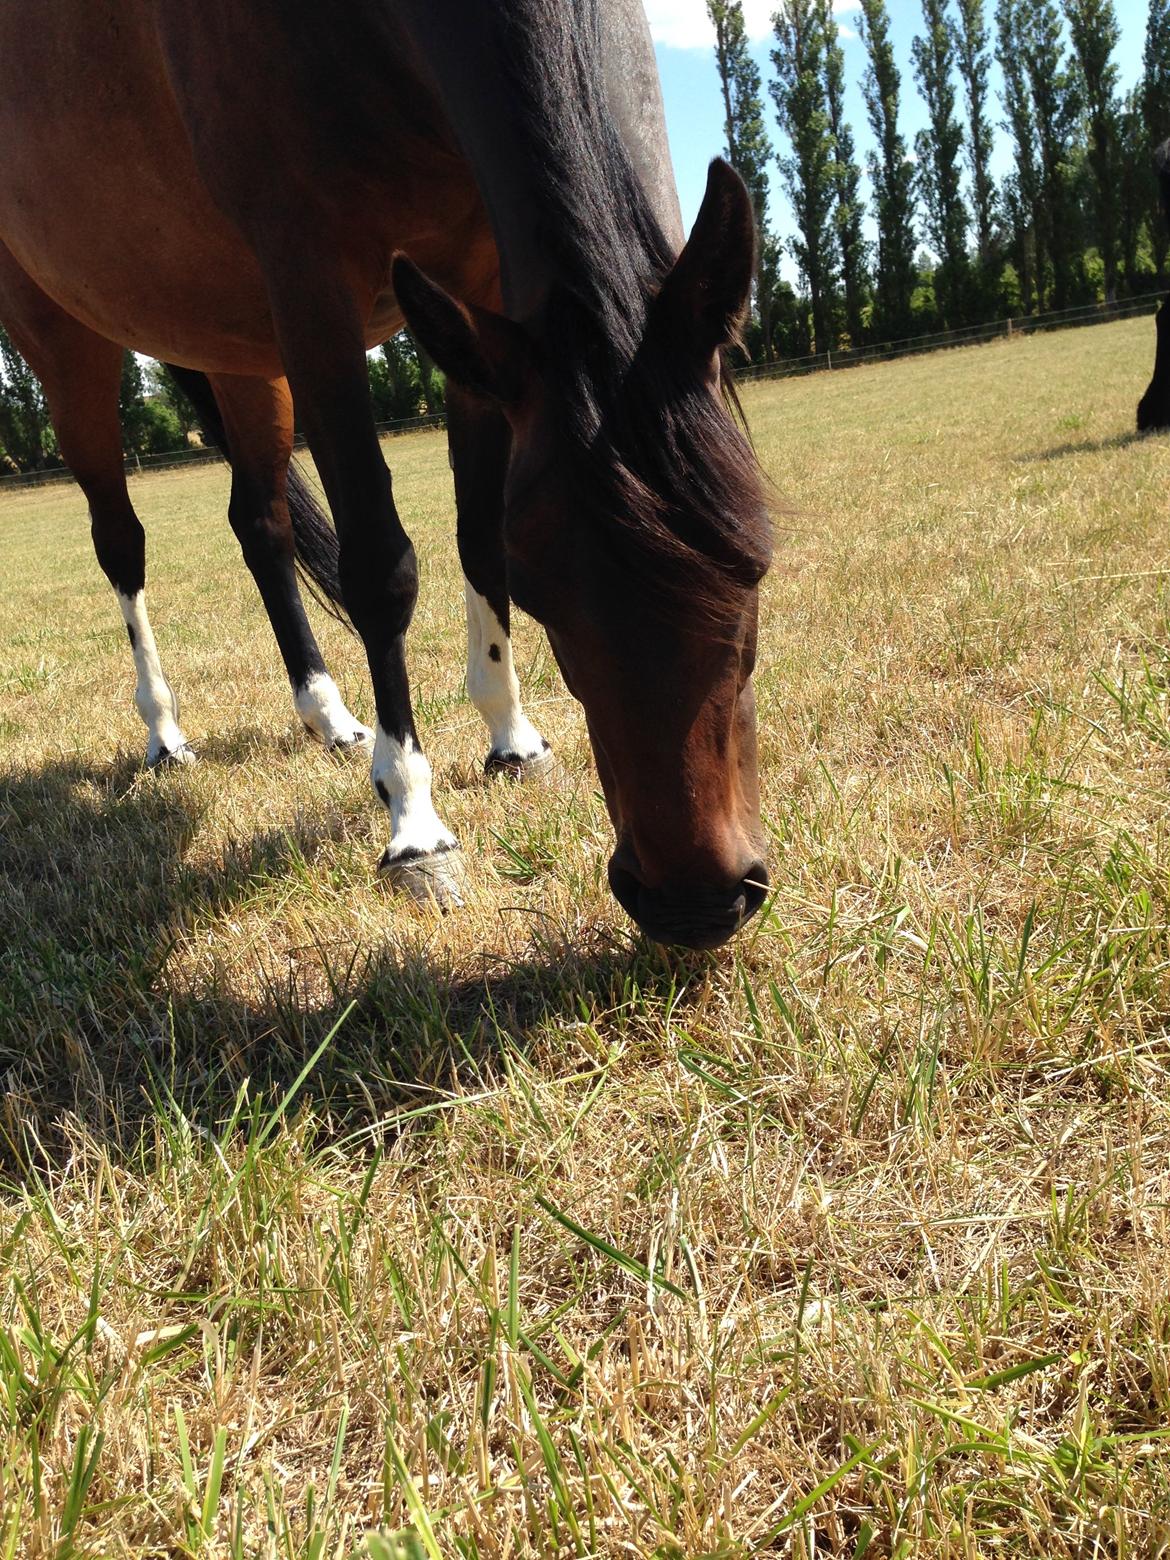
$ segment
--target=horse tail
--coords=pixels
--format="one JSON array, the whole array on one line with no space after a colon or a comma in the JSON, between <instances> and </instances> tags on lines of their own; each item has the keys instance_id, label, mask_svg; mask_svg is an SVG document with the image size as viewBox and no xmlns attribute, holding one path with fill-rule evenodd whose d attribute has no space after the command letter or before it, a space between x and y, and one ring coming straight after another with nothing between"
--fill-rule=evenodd
<instances>
[{"instance_id":1,"label":"horse tail","mask_svg":"<svg viewBox=\"0 0 1170 1560\"><path fill-rule=\"evenodd\" d=\"M286 499L293 533L295 556L300 575L310 593L326 613L352 633L354 629L344 604L339 575L339 545L336 531L295 459L289 462L286 486Z\"/></svg>"},{"instance_id":2,"label":"horse tail","mask_svg":"<svg viewBox=\"0 0 1170 1560\"><path fill-rule=\"evenodd\" d=\"M339 576L339 549L336 531L294 458L288 465L286 499L290 519L298 574L313 598L326 613L352 632L353 628L344 607ZM208 377L200 371L165 363L164 368L193 407L204 439L231 464L226 432L218 404Z\"/></svg>"}]
</instances>

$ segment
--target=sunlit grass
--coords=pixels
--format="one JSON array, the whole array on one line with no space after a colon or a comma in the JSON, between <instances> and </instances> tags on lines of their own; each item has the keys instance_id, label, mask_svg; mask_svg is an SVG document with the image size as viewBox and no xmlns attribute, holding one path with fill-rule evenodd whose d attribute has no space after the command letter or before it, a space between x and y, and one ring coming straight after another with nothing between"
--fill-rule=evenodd
<instances>
[{"instance_id":1,"label":"sunlit grass","mask_svg":"<svg viewBox=\"0 0 1170 1560\"><path fill-rule=\"evenodd\" d=\"M149 599L163 657L201 766L148 776L123 628L92 555L81 497L68 487L0 495L9 564L0 613L0 1556L336 1556L383 1534L374 1555L1155 1555L1170 1542L1170 921L1170 574L1167 443L1128 437L1153 345L1148 319L747 389L752 432L781 500L756 681L774 897L731 950L683 959L641 943L606 891L609 827L580 718L532 624L518 624L518 661L529 707L561 759L556 779L531 791L477 781L486 738L462 691L462 613L445 442L432 432L390 443L396 496L421 553L424 590L410 645L420 729L436 770L436 800L474 867L467 911L439 920L392 897L373 878L385 831L361 769L333 763L300 733L270 633L225 521L227 474L213 467L133 481L149 541ZM371 713L358 645L326 623L326 657L357 714Z\"/></svg>"}]
</instances>

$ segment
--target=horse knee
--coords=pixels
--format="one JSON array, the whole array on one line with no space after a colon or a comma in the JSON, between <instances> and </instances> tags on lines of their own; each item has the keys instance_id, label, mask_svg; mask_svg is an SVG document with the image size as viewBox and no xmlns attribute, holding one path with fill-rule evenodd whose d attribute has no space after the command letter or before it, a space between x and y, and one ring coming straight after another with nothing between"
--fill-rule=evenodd
<instances>
[{"instance_id":1,"label":"horse knee","mask_svg":"<svg viewBox=\"0 0 1170 1560\"><path fill-rule=\"evenodd\" d=\"M367 643L371 636L396 638L405 632L411 620L417 600L419 580L416 553L408 538L397 551L387 538L371 547L342 544L339 561L339 576L345 609L362 637Z\"/></svg>"},{"instance_id":2,"label":"horse knee","mask_svg":"<svg viewBox=\"0 0 1170 1560\"><path fill-rule=\"evenodd\" d=\"M107 509L100 505L91 505L91 533L98 563L113 587L123 596L132 597L145 587L145 531L133 510Z\"/></svg>"},{"instance_id":3,"label":"horse knee","mask_svg":"<svg viewBox=\"0 0 1170 1560\"><path fill-rule=\"evenodd\" d=\"M229 524L240 546L246 564L253 572L276 561L291 560L294 554L293 538L287 511L274 497L236 481L233 486L228 508Z\"/></svg>"}]
</instances>

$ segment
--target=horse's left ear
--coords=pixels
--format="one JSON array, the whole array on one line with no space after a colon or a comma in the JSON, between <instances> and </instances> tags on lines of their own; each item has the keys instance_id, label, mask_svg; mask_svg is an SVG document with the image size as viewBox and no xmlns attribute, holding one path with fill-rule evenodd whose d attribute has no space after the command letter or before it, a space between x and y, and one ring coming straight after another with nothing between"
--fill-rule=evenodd
<instances>
[{"instance_id":1,"label":"horse's left ear","mask_svg":"<svg viewBox=\"0 0 1170 1560\"><path fill-rule=\"evenodd\" d=\"M460 304L401 253L394 257L391 272L392 287L411 331L445 375L462 388L507 406L519 399L531 368L532 352L526 333L519 325L492 311Z\"/></svg>"},{"instance_id":2,"label":"horse's left ear","mask_svg":"<svg viewBox=\"0 0 1170 1560\"><path fill-rule=\"evenodd\" d=\"M706 191L688 241L662 285L651 311L651 324L684 349L689 348L706 361L721 348L735 341L749 302L755 259L755 219L745 183L726 161L716 158L709 166Z\"/></svg>"}]
</instances>

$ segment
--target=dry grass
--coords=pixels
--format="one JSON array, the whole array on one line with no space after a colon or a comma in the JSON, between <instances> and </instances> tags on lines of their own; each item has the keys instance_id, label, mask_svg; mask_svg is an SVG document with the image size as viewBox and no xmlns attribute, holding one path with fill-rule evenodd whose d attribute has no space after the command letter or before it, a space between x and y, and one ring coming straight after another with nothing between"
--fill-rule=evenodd
<instances>
[{"instance_id":1,"label":"dry grass","mask_svg":"<svg viewBox=\"0 0 1170 1560\"><path fill-rule=\"evenodd\" d=\"M393 443L396 492L421 549L425 592L411 643L420 724L436 767L440 808L472 856L477 889L466 914L438 921L384 894L371 879L383 833L362 772L334 765L298 734L269 633L224 521L226 474L208 468L134 483L150 539L154 625L203 763L193 772L145 776L123 629L90 553L80 497L64 488L0 497L10 575L0 602L0 1153L0 1556L332 1556L357 1550L443 1555L1155 1556L1170 1546L1170 1171L1170 614L1166 442L1127 437L1153 338L1145 320L759 388L745 397L764 463L793 503L768 591L758 684L775 899L732 951L679 959L637 942L603 887L609 833L580 721L531 625L520 626L519 658L530 703L563 762L558 781L533 792L470 783L485 740L461 690L461 613L443 438L428 433ZM355 645L329 632L326 653L360 714L370 706Z\"/></svg>"}]
</instances>

